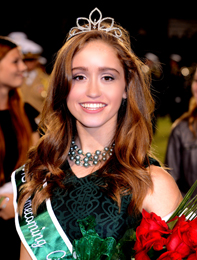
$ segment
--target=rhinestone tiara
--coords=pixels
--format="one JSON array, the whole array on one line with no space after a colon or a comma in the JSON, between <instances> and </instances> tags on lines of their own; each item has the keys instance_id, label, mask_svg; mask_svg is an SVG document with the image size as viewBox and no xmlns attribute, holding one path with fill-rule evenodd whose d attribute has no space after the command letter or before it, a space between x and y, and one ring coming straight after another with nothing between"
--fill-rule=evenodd
<instances>
[{"instance_id":1,"label":"rhinestone tiara","mask_svg":"<svg viewBox=\"0 0 197 260\"><path fill-rule=\"evenodd\" d=\"M69 32L69 37L68 35L67 41L71 38L79 34L87 32L94 30L98 30L103 31L107 33L109 33L113 36L119 39L121 38L122 34L122 33L120 29L121 28L113 27L114 23L114 19L110 17L102 18L102 14L100 10L98 8L94 8L89 15L89 19L87 18L81 17L77 18L76 23L77 27L72 27ZM92 16L96 14L94 13L98 13L99 14L99 18L97 21L95 18L93 22L92 17ZM111 22L110 26L108 27L107 27L104 25L102 25L103 22L107 22L105 21ZM85 22L85 25L80 25L81 22Z\"/></svg>"}]
</instances>

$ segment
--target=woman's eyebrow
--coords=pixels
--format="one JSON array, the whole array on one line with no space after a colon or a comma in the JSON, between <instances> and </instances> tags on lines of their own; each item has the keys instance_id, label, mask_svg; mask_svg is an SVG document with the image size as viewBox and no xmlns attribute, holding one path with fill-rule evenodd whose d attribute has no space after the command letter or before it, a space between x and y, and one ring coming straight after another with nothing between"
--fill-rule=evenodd
<instances>
[{"instance_id":1,"label":"woman's eyebrow","mask_svg":"<svg viewBox=\"0 0 197 260\"><path fill-rule=\"evenodd\" d=\"M119 74L121 73L117 70L117 69L109 67L101 67L100 66L99 71L103 72L104 71L113 71Z\"/></svg>"},{"instance_id":2,"label":"woman's eyebrow","mask_svg":"<svg viewBox=\"0 0 197 260\"><path fill-rule=\"evenodd\" d=\"M117 70L117 69L109 67L99 67L99 69L97 69L101 72L108 71L113 71L119 74L121 73ZM88 71L88 68L87 67L79 66L80 67L76 67L72 68L72 72L73 70Z\"/></svg>"},{"instance_id":3,"label":"woman's eyebrow","mask_svg":"<svg viewBox=\"0 0 197 260\"><path fill-rule=\"evenodd\" d=\"M86 67L75 67L71 69L73 70L71 71L75 70L88 71L88 68Z\"/></svg>"}]
</instances>

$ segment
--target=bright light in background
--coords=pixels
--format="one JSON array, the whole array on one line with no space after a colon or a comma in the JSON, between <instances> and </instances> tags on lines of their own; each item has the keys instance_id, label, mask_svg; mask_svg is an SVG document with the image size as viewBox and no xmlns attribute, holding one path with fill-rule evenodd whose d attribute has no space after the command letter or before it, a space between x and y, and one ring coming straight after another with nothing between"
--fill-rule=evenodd
<instances>
[{"instance_id":1,"label":"bright light in background","mask_svg":"<svg viewBox=\"0 0 197 260\"><path fill-rule=\"evenodd\" d=\"M186 77L187 76L191 73L190 72L188 68L186 67L182 67L181 70L182 75Z\"/></svg>"}]
</instances>

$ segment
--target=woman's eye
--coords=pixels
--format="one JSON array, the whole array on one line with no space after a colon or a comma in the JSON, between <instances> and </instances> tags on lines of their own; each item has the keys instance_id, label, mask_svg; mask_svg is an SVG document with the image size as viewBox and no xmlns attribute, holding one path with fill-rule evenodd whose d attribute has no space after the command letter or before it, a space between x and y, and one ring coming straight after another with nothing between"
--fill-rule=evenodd
<instances>
[{"instance_id":1,"label":"woman's eye","mask_svg":"<svg viewBox=\"0 0 197 260\"><path fill-rule=\"evenodd\" d=\"M19 61L19 59L17 59L12 62L15 64L17 64Z\"/></svg>"},{"instance_id":2,"label":"woman's eye","mask_svg":"<svg viewBox=\"0 0 197 260\"><path fill-rule=\"evenodd\" d=\"M73 79L79 81L86 79L85 78L85 76L81 75L80 75L73 76Z\"/></svg>"},{"instance_id":3,"label":"woman's eye","mask_svg":"<svg viewBox=\"0 0 197 260\"><path fill-rule=\"evenodd\" d=\"M111 76L105 76L102 78L106 81L113 81L115 79Z\"/></svg>"}]
</instances>

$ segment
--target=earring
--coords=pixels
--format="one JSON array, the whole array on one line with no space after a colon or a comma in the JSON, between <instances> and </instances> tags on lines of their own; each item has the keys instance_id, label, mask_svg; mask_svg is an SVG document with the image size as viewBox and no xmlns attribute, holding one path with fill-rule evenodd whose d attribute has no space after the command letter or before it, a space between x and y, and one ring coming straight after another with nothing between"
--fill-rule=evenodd
<instances>
[{"instance_id":1,"label":"earring","mask_svg":"<svg viewBox=\"0 0 197 260\"><path fill-rule=\"evenodd\" d=\"M121 104L122 106L126 106L127 102L127 98L122 98L122 103Z\"/></svg>"}]
</instances>

